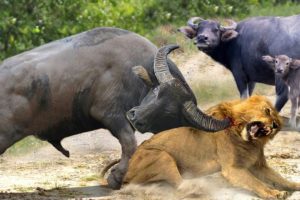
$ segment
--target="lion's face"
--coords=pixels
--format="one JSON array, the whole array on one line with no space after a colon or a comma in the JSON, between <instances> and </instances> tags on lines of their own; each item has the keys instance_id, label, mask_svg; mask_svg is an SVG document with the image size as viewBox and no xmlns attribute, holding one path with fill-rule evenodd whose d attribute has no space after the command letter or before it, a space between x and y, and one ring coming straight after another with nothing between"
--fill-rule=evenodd
<instances>
[{"instance_id":1,"label":"lion's face","mask_svg":"<svg viewBox=\"0 0 300 200\"><path fill-rule=\"evenodd\" d=\"M282 124L281 119L278 113L267 98L262 96L253 96L244 100L237 100L229 102L222 103L209 109L207 113L218 119L231 118L233 122L233 126L230 127L230 132L237 134L245 141L252 141L257 140L272 139L281 128Z\"/></svg>"},{"instance_id":2,"label":"lion's face","mask_svg":"<svg viewBox=\"0 0 300 200\"><path fill-rule=\"evenodd\" d=\"M232 106L232 114L234 122L240 130L238 132L244 141L248 141L257 140L267 138L271 139L275 136L277 132L281 129L282 124L281 119L278 113L267 98L260 96L254 96L240 102Z\"/></svg>"}]
</instances>

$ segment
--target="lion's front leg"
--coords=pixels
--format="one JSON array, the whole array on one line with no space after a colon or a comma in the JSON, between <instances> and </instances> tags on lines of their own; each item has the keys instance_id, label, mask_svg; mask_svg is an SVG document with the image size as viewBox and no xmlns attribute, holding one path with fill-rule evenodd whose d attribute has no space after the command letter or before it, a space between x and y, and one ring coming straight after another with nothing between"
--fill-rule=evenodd
<instances>
[{"instance_id":1,"label":"lion's front leg","mask_svg":"<svg viewBox=\"0 0 300 200\"><path fill-rule=\"evenodd\" d=\"M255 193L259 196L266 199L278 199L286 198L286 197L288 193L284 191L281 191L270 188L267 184L264 183L255 177L249 170L241 168L230 167L222 170L222 173L225 178L232 184L237 187L240 187L251 191Z\"/></svg>"},{"instance_id":2,"label":"lion's front leg","mask_svg":"<svg viewBox=\"0 0 300 200\"><path fill-rule=\"evenodd\" d=\"M251 171L256 177L264 182L269 184L275 188L283 190L294 191L299 191L300 189L300 183L297 183L289 181L284 178L278 173L276 172L271 168L267 166L263 166L259 167L256 166L252 168Z\"/></svg>"}]
</instances>

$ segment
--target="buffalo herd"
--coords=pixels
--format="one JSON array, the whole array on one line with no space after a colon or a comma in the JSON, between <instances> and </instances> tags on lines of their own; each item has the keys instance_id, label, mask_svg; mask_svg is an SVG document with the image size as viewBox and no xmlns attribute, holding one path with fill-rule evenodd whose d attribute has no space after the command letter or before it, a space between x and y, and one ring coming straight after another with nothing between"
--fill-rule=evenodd
<instances>
[{"instance_id":1,"label":"buffalo herd","mask_svg":"<svg viewBox=\"0 0 300 200\"><path fill-rule=\"evenodd\" d=\"M254 17L237 23L232 20L230 26L224 27L218 21L210 20L206 20L199 17L193 17L188 20L188 26L179 28L179 31L185 34L188 38L193 39L198 49L204 52L218 62L224 65L232 74L234 78L238 89L240 93L241 98L246 98L251 95L257 82L266 84L275 85L277 96L275 106L279 112L288 100L288 88L284 81L279 77L275 75L273 69L266 63L262 60L262 56L269 55L273 56L277 55L284 54L292 58L300 58L300 15L285 17Z\"/></svg>"}]
</instances>

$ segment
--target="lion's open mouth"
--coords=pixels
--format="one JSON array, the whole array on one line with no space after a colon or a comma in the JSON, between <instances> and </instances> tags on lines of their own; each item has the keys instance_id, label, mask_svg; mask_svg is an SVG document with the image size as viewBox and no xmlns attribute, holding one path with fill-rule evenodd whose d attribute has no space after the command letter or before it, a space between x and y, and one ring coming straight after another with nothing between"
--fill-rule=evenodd
<instances>
[{"instance_id":1,"label":"lion's open mouth","mask_svg":"<svg viewBox=\"0 0 300 200\"><path fill-rule=\"evenodd\" d=\"M267 126L262 122L258 121L254 121L249 123L248 123L242 133L242 135L243 139L247 141L256 140L259 138L261 138L269 135L272 134L273 130L273 128L269 126Z\"/></svg>"}]
</instances>

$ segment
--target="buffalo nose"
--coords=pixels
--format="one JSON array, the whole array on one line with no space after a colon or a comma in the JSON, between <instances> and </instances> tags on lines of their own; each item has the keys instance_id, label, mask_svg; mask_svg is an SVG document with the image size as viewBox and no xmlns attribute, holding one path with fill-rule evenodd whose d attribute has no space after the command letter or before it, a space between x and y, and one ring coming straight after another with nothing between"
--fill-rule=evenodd
<instances>
[{"instance_id":1,"label":"buffalo nose","mask_svg":"<svg viewBox=\"0 0 300 200\"><path fill-rule=\"evenodd\" d=\"M277 69L276 72L278 73L282 73L284 71L281 69Z\"/></svg>"},{"instance_id":2,"label":"buffalo nose","mask_svg":"<svg viewBox=\"0 0 300 200\"><path fill-rule=\"evenodd\" d=\"M198 38L199 41L207 41L208 40L208 36L206 35L199 35Z\"/></svg>"},{"instance_id":3,"label":"buffalo nose","mask_svg":"<svg viewBox=\"0 0 300 200\"><path fill-rule=\"evenodd\" d=\"M128 111L127 114L128 119L131 121L135 120L136 116L136 110L134 109L132 109Z\"/></svg>"}]
</instances>

